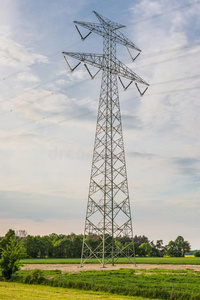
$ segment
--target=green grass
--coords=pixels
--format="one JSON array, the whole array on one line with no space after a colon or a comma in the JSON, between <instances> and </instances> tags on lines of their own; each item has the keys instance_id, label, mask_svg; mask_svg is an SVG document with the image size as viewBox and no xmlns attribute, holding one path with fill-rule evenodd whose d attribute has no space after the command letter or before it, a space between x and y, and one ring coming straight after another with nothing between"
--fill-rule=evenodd
<instances>
[{"instance_id":1,"label":"green grass","mask_svg":"<svg viewBox=\"0 0 200 300\"><path fill-rule=\"evenodd\" d=\"M62 275L62 280L71 280L75 283L76 282L83 282L95 285L102 285L122 287L127 287L127 279L128 281L128 287L131 289L138 287L146 289L161 289L165 290L172 291L172 284L174 290L180 292L200 293L200 272L195 271L190 269L184 270L166 270L154 269L148 270L140 269L136 270L130 269L121 269L116 271L85 271L71 274L67 273Z\"/></svg>"},{"instance_id":2,"label":"green grass","mask_svg":"<svg viewBox=\"0 0 200 300\"><path fill-rule=\"evenodd\" d=\"M156 257L136 257L136 263L139 264L183 264L188 265L186 264L200 265L200 257L171 257L160 257L162 258ZM37 258L35 259L23 259L22 258L21 263L26 264L80 264L80 259L78 258L51 258L53 259L45 258ZM124 258L120 258L117 262L119 264L129 263L129 261L128 260ZM88 261L88 263L92 263L94 264L99 262L95 259L92 259Z\"/></svg>"},{"instance_id":3,"label":"green grass","mask_svg":"<svg viewBox=\"0 0 200 300\"><path fill-rule=\"evenodd\" d=\"M19 300L27 299L31 300L40 299L50 300L54 299L58 300L65 299L75 300L76 299L86 300L97 299L110 299L115 300L113 299L120 300L124 299L130 300L128 299L139 300L144 300L144 298L138 297L131 297L123 296L111 295L101 292L85 291L81 291L73 289L56 288L52 287L45 286L31 285L24 284L11 282L0 282L0 299L8 300L11 299L21 299Z\"/></svg>"},{"instance_id":4,"label":"green grass","mask_svg":"<svg viewBox=\"0 0 200 300\"><path fill-rule=\"evenodd\" d=\"M12 280L14 281L30 283L35 283L59 287L73 288L83 290L92 290L102 292L108 292L111 294L125 295L129 296L146 297L156 299L169 299L200 300L200 272L189 269L184 270L152 269L148 270L142 269L119 269L121 270L109 271L82 271L78 273L63 273L59 270L51 270L43 271L37 278L33 280L33 273L39 271L31 270L20 270L14 275Z\"/></svg>"}]
</instances>

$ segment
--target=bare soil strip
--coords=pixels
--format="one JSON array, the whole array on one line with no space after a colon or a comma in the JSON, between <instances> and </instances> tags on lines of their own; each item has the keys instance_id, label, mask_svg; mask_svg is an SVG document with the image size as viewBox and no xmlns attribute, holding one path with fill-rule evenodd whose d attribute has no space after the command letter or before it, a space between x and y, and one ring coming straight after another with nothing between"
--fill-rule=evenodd
<instances>
[{"instance_id":1,"label":"bare soil strip","mask_svg":"<svg viewBox=\"0 0 200 300\"><path fill-rule=\"evenodd\" d=\"M133 269L163 269L176 270L181 269L183 270L188 269L192 269L196 271L200 271L200 265L179 265L161 264L155 265L157 264L139 264L136 266L129 264L118 264L114 266L110 265L106 265L105 269L99 264L86 264L82 266L81 268L79 264L64 264L66 265L60 264L26 264L20 268L23 270L30 270L34 269L49 270L60 270L64 272L73 272L77 273L81 271L104 270L117 270L122 268Z\"/></svg>"}]
</instances>

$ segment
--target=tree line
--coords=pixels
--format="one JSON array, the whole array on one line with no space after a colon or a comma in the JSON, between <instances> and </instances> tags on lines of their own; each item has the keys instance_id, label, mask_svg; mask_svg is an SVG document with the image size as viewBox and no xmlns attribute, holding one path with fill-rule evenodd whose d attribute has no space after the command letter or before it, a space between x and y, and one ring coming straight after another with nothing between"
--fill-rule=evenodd
<instances>
[{"instance_id":1,"label":"tree line","mask_svg":"<svg viewBox=\"0 0 200 300\"><path fill-rule=\"evenodd\" d=\"M24 251L24 256L28 258L80 258L82 249L83 235L77 235L73 233L68 235L52 233L52 234L42 236L38 235L36 236L28 235L25 230L20 230L16 232L10 228L4 237L0 237L0 257L3 250L9 245L11 240L15 238L23 245ZM171 241L165 246L162 239L155 241L157 242L151 241L144 235L140 236L135 235L134 240L135 256L142 256L163 257L164 255L178 257L184 256L186 253L191 251L191 247L189 242L184 240L183 236L178 236L175 241ZM122 249L125 248L128 252L127 244L131 242L130 238L125 236L121 237L115 238L115 244ZM97 235L92 235L89 239L90 248L95 249L101 241L101 237Z\"/></svg>"}]
</instances>

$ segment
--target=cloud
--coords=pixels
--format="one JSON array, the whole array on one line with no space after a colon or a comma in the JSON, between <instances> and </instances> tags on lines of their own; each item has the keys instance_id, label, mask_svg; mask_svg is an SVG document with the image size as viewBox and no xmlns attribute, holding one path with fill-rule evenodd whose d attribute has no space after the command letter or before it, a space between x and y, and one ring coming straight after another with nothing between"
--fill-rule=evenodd
<instances>
[{"instance_id":1,"label":"cloud","mask_svg":"<svg viewBox=\"0 0 200 300\"><path fill-rule=\"evenodd\" d=\"M83 65L71 74L61 55L62 50L101 53L101 39L95 40L89 37L83 44L71 29L73 25L68 24L69 20L80 20L85 14L85 21L94 21L94 16L87 15L88 3L81 1L82 5L77 13L68 4L64 9L51 3L43 12L44 4L24 6L20 1L20 7L13 7L10 0L7 8L9 19L3 17L4 27L1 26L0 62L2 74L6 79L2 81L1 106L1 164L0 183L5 192L0 192L1 209L1 220L5 220L6 224L15 224L36 234L57 231L67 226L70 231L84 231L78 219L85 216L97 111L101 77L101 72L95 81L91 80ZM198 221L199 169L199 155L198 128L200 127L198 89L192 90L199 82L199 78L191 77L199 74L199 50L199 46L191 45L197 43L199 34L199 5L192 5L185 9L166 14L187 1L141 0L134 3L128 0L126 6L115 4L115 11L104 2L95 4L102 14L111 19L116 15L116 21L126 24L131 21L123 33L143 51L136 61L129 65L133 71L150 83L150 87L142 98L138 96L137 91L132 84L125 94L120 91L120 98L130 193L134 196L134 228L151 239L161 238L172 239L173 233L194 234L193 242L198 239L198 232L194 228ZM117 48L117 57L128 63L128 53L121 46ZM70 60L71 66L76 65L76 60ZM187 207L192 216L187 214ZM66 20L66 12L70 19ZM126 15L126 20L120 21ZM27 30L23 31L26 23ZM157 18L151 17L160 14ZM53 227L52 222L58 227ZM96 72L91 69L92 74Z\"/></svg>"},{"instance_id":2,"label":"cloud","mask_svg":"<svg viewBox=\"0 0 200 300\"><path fill-rule=\"evenodd\" d=\"M180 157L178 158L173 158L172 161L173 163L177 168L180 172L180 173L184 174L188 176L200 176L200 160L199 158L185 157Z\"/></svg>"},{"instance_id":3,"label":"cloud","mask_svg":"<svg viewBox=\"0 0 200 300\"><path fill-rule=\"evenodd\" d=\"M15 41L11 38L9 37L1 36L0 39L0 55L1 59L0 64L3 66L9 66L16 69L23 69L28 70L31 65L38 63L47 63L48 61L47 57L43 55L36 53L35 53L30 49L28 49L23 45Z\"/></svg>"},{"instance_id":4,"label":"cloud","mask_svg":"<svg viewBox=\"0 0 200 300\"><path fill-rule=\"evenodd\" d=\"M27 219L32 220L36 222L43 222L47 219L57 218L58 219L79 219L81 215L81 209L78 213L76 210L77 205L81 207L80 201L75 199L68 199L70 198L56 196L33 193L24 193L13 191L0 191L0 201L2 209L0 215L1 219ZM71 203L70 208L69 203Z\"/></svg>"},{"instance_id":5,"label":"cloud","mask_svg":"<svg viewBox=\"0 0 200 300\"><path fill-rule=\"evenodd\" d=\"M17 76L17 80L25 82L38 82L39 80L39 78L35 75L34 75L30 72L22 72Z\"/></svg>"},{"instance_id":6,"label":"cloud","mask_svg":"<svg viewBox=\"0 0 200 300\"><path fill-rule=\"evenodd\" d=\"M137 232L137 234L144 234L154 241L158 239L162 238L166 244L171 240L173 240L179 235L181 235L187 240L191 243L193 248L199 247L198 241L196 240L196 236L198 236L198 228L197 224L198 216L200 212L200 205L198 201L182 200L183 199L177 200L172 198L171 200L165 200L159 199L156 201L146 201L140 202L138 201L134 203L133 218L133 224L134 232Z\"/></svg>"}]
</instances>

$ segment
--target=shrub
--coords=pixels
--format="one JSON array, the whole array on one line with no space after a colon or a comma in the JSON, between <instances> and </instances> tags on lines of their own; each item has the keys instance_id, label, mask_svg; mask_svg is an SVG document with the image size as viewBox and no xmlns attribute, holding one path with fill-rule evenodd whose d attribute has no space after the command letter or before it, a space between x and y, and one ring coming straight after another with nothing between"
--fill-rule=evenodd
<instances>
[{"instance_id":1,"label":"shrub","mask_svg":"<svg viewBox=\"0 0 200 300\"><path fill-rule=\"evenodd\" d=\"M200 251L196 251L195 253L194 251L194 256L196 257L200 257Z\"/></svg>"},{"instance_id":2,"label":"shrub","mask_svg":"<svg viewBox=\"0 0 200 300\"><path fill-rule=\"evenodd\" d=\"M25 252L22 244L15 238L17 237L11 237L9 241L9 244L7 244L5 249L1 249L2 251L0 263L0 266L2 271L2 275L4 279L8 280L11 278L12 274L19 270L20 262L20 258L24 256L24 252Z\"/></svg>"},{"instance_id":3,"label":"shrub","mask_svg":"<svg viewBox=\"0 0 200 300\"><path fill-rule=\"evenodd\" d=\"M39 269L34 269L30 272L31 280L33 280L35 283L38 279L38 278L42 276L43 275L43 271Z\"/></svg>"}]
</instances>

